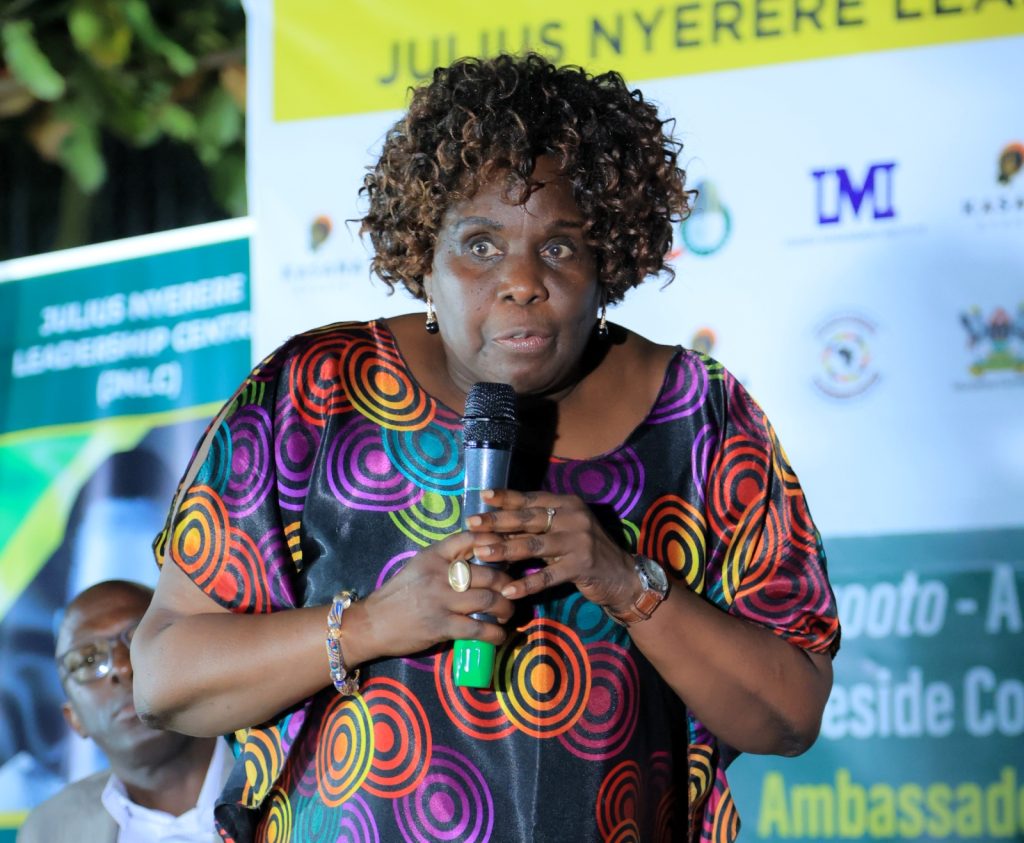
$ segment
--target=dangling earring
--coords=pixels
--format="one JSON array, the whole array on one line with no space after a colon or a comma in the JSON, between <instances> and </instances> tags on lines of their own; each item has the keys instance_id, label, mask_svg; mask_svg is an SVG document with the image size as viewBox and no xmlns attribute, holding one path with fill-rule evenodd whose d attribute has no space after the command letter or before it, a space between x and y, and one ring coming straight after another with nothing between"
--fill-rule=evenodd
<instances>
[{"instance_id":1,"label":"dangling earring","mask_svg":"<svg viewBox=\"0 0 1024 843\"><path fill-rule=\"evenodd\" d=\"M439 330L439 326L436 317L433 304L431 297L428 296L426 301L427 307L425 329L429 334L437 334Z\"/></svg>"},{"instance_id":2,"label":"dangling earring","mask_svg":"<svg viewBox=\"0 0 1024 843\"><path fill-rule=\"evenodd\" d=\"M601 303L599 323L597 329L597 334L599 338L603 340L608 338L609 334L607 323L606 303Z\"/></svg>"}]
</instances>

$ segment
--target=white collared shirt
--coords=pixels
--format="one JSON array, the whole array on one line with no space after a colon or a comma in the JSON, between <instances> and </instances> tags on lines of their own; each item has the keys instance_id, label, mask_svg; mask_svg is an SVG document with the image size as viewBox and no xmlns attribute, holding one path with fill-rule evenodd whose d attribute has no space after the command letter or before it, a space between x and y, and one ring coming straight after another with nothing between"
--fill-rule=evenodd
<instances>
[{"instance_id":1,"label":"white collared shirt","mask_svg":"<svg viewBox=\"0 0 1024 843\"><path fill-rule=\"evenodd\" d=\"M218 738L196 805L179 816L141 806L130 800L123 782L112 773L101 795L103 805L119 827L117 843L209 843L221 840L215 831L213 810L215 802L222 788L224 764L226 763L227 749L224 741Z\"/></svg>"}]
</instances>

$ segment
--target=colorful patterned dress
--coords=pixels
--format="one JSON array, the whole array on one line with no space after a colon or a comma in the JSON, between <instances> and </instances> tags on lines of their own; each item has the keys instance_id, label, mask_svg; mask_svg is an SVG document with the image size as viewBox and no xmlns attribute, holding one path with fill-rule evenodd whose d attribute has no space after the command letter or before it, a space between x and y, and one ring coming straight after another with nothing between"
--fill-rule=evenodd
<instances>
[{"instance_id":1,"label":"colorful patterned dress","mask_svg":"<svg viewBox=\"0 0 1024 843\"><path fill-rule=\"evenodd\" d=\"M494 690L456 688L451 681L451 647L364 665L361 694L344 699L329 687L271 722L235 734L236 763L216 812L224 840L311 841L603 841L734 840L739 823L724 772L735 753L715 739L685 708L619 626L569 586L521 602L508 642L497 653ZM341 587L365 596L396 574L414 553L459 529L463 468L460 418L417 385L384 322L336 324L295 337L258 366L210 427L206 458L157 544L209 597L233 611L255 613L326 604ZM838 648L838 625L822 548L796 478L761 410L720 363L680 348L671 360L654 407L622 446L590 460L551 459L539 468L545 490L581 496L624 547L657 559L675 580L730 613L761 623L797 646L821 653Z\"/></svg>"}]
</instances>

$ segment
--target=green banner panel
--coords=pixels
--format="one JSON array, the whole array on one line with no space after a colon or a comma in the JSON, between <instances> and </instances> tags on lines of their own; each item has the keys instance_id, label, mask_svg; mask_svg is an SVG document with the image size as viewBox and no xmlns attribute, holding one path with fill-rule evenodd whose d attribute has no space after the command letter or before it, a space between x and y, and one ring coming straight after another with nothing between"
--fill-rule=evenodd
<instances>
[{"instance_id":1,"label":"green banner panel","mask_svg":"<svg viewBox=\"0 0 1024 843\"><path fill-rule=\"evenodd\" d=\"M797 759L742 756L729 772L744 825L741 839L766 841L887 840L1003 841L1024 839L1024 538L1024 529L840 539L826 543L843 626L843 646L835 662L835 683L816 746Z\"/></svg>"}]
</instances>

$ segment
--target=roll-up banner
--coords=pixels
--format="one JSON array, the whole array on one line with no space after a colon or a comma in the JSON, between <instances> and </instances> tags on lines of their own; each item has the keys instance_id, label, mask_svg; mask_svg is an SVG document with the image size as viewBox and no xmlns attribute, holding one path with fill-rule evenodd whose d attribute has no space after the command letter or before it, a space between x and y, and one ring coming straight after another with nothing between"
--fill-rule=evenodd
<instances>
[{"instance_id":1,"label":"roll-up banner","mask_svg":"<svg viewBox=\"0 0 1024 843\"><path fill-rule=\"evenodd\" d=\"M68 732L59 709L64 700L54 661L54 634L67 601L84 588L103 579L124 578L154 585L158 571L150 545L164 519L174 488L207 422L248 371L250 359L249 219L241 219L0 263L0 651L0 840L11 840L25 812L67 782L92 772L105 762L90 743Z\"/></svg>"}]
</instances>

